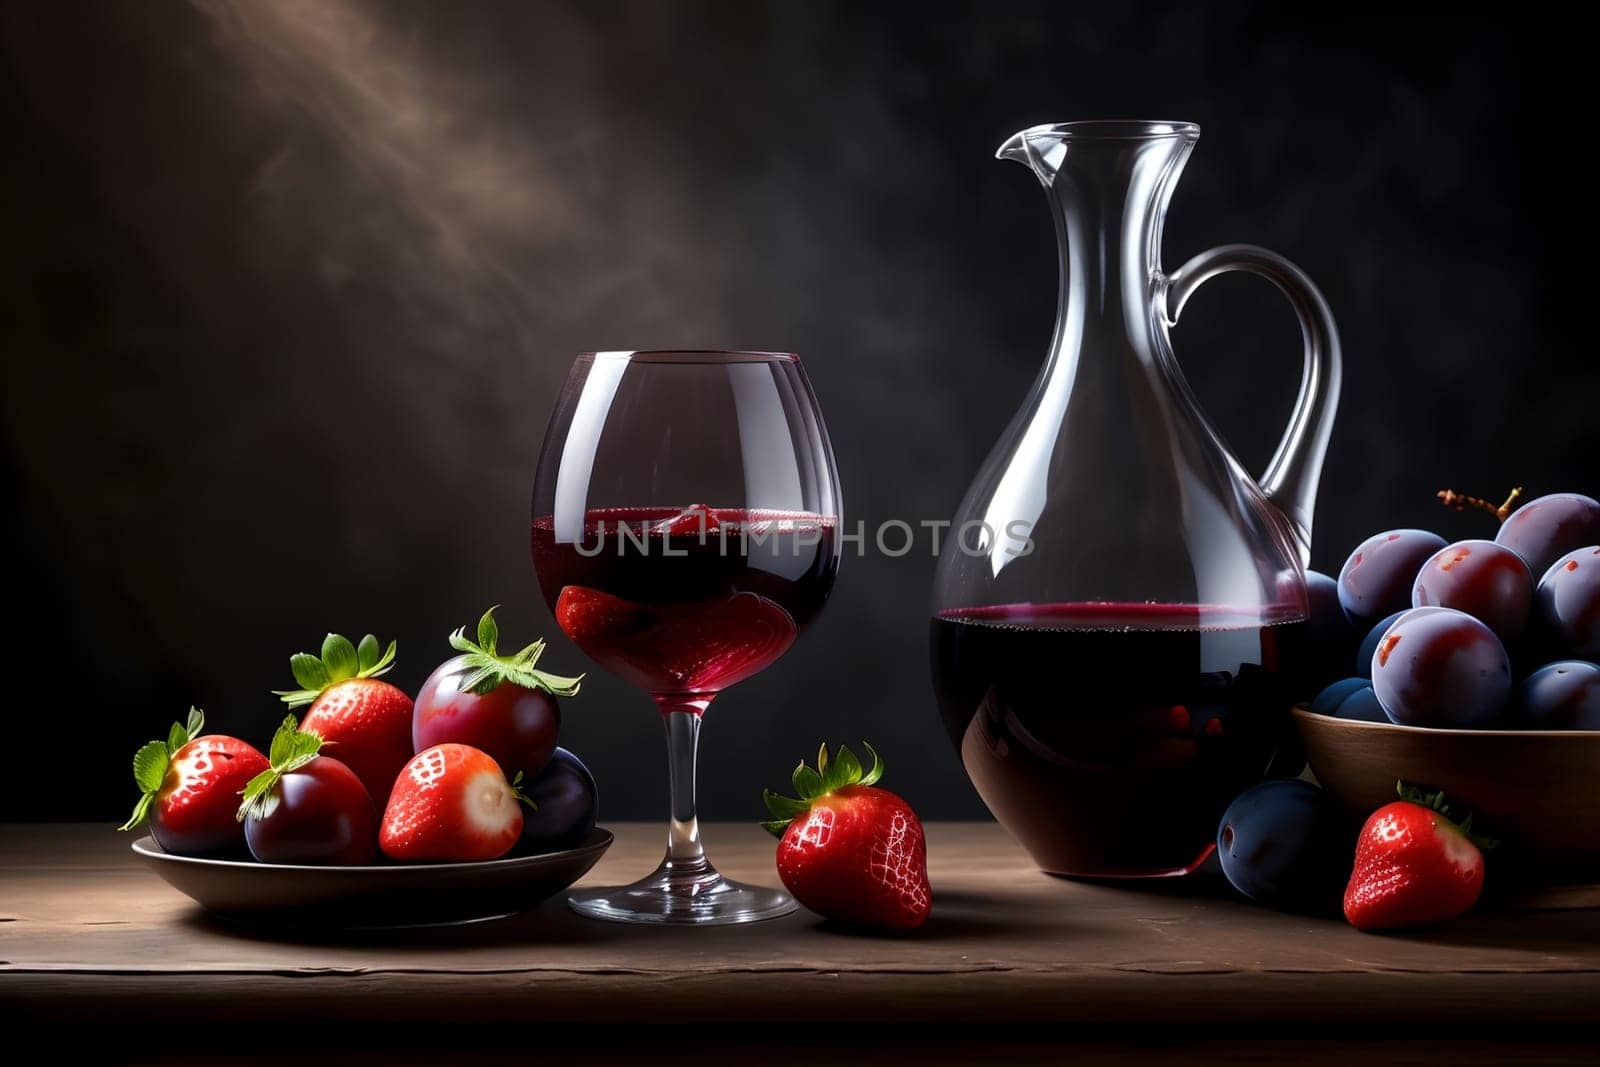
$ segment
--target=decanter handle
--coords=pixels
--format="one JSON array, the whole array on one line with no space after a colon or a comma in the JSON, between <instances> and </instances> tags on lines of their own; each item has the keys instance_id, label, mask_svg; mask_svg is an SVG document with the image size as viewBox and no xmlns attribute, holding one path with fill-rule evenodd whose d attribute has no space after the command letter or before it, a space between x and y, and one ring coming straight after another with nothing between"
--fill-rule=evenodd
<instances>
[{"instance_id":1,"label":"decanter handle","mask_svg":"<svg viewBox=\"0 0 1600 1067\"><path fill-rule=\"evenodd\" d=\"M1304 272L1286 258L1264 248L1240 243L1215 247L1194 256L1169 276L1165 292L1168 326L1174 325L1190 296L1205 281L1224 272L1242 271L1269 279L1289 299L1300 322L1304 339L1304 366L1299 393L1284 434L1260 482L1261 488L1282 512L1295 539L1303 566L1309 564L1314 507L1320 474L1339 399L1342 376L1342 359L1337 327L1326 300Z\"/></svg>"}]
</instances>

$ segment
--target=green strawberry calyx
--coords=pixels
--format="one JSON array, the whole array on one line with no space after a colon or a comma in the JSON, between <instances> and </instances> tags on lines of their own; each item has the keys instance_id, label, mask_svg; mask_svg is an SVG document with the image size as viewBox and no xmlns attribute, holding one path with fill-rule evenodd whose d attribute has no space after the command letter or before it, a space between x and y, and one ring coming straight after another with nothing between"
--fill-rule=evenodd
<instances>
[{"instance_id":1,"label":"green strawberry calyx","mask_svg":"<svg viewBox=\"0 0 1600 1067\"><path fill-rule=\"evenodd\" d=\"M276 786L283 776L304 766L317 758L324 740L318 735L300 730L296 717L291 714L284 719L272 739L268 756L270 767L250 779L242 792L242 802L236 817L242 823L251 813L260 818L270 814L277 804Z\"/></svg>"},{"instance_id":2,"label":"green strawberry calyx","mask_svg":"<svg viewBox=\"0 0 1600 1067\"><path fill-rule=\"evenodd\" d=\"M460 682L459 689L484 695L506 682L528 689L541 690L557 697L577 696L584 676L566 677L534 669L546 646L541 638L513 654L503 655L498 651L499 629L494 616L498 604L485 612L478 622L476 643L466 636L464 627L456 629L449 637L451 647L464 654L465 665L470 672Z\"/></svg>"},{"instance_id":3,"label":"green strawberry calyx","mask_svg":"<svg viewBox=\"0 0 1600 1067\"><path fill-rule=\"evenodd\" d=\"M508 782L512 795L517 801L535 813L538 809L537 803L523 791L524 773L519 770Z\"/></svg>"},{"instance_id":4,"label":"green strawberry calyx","mask_svg":"<svg viewBox=\"0 0 1600 1067\"><path fill-rule=\"evenodd\" d=\"M1431 790L1400 780L1397 784L1397 793L1402 800L1430 810L1439 815L1482 851L1499 847L1499 840L1472 833L1473 815L1471 811L1448 802L1442 790Z\"/></svg>"},{"instance_id":5,"label":"green strawberry calyx","mask_svg":"<svg viewBox=\"0 0 1600 1067\"><path fill-rule=\"evenodd\" d=\"M825 741L819 748L816 770L803 761L795 768L791 780L799 799L763 790L763 800L774 818L761 823L762 827L780 838L794 819L810 811L813 802L849 786L873 786L880 780L885 768L883 760L870 744L863 742L863 747L872 759L871 768L865 770L857 757L847 746L841 745L831 758Z\"/></svg>"},{"instance_id":6,"label":"green strawberry calyx","mask_svg":"<svg viewBox=\"0 0 1600 1067\"><path fill-rule=\"evenodd\" d=\"M356 645L342 635L329 633L323 641L320 654L297 653L290 658L291 671L300 689L272 692L290 707L296 708L311 704L328 688L354 678L376 678L388 672L394 664L398 642L392 641L382 652L376 636L367 633Z\"/></svg>"},{"instance_id":7,"label":"green strawberry calyx","mask_svg":"<svg viewBox=\"0 0 1600 1067\"><path fill-rule=\"evenodd\" d=\"M133 759L133 774L141 795L129 820L118 829L127 832L145 821L154 798L164 782L171 760L182 747L202 732L205 719L203 711L191 705L185 722L172 724L167 739L148 742L137 750Z\"/></svg>"}]
</instances>

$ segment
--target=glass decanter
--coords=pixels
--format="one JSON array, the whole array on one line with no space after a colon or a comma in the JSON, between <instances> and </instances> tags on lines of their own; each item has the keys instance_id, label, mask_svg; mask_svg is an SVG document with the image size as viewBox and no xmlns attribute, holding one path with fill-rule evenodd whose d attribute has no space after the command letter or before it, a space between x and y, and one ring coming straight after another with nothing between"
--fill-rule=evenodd
<instances>
[{"instance_id":1,"label":"glass decanter","mask_svg":"<svg viewBox=\"0 0 1600 1067\"><path fill-rule=\"evenodd\" d=\"M990 809L1047 872L1090 878L1187 874L1210 855L1219 816L1234 795L1262 777L1287 727L1294 673L1302 662L1307 601L1304 580L1318 477L1339 398L1341 359L1335 324L1323 296L1299 269L1276 253L1243 244L1212 248L1168 274L1160 264L1162 225L1172 191L1200 130L1189 123L1117 121L1036 126L1010 137L996 155L1028 165L1047 191L1059 248L1059 312L1047 360L1025 403L972 483L942 548L934 593L931 648L941 715L971 780ZM1304 329L1304 374L1287 431L1259 483L1243 469L1201 411L1174 357L1168 332L1195 289L1208 278L1235 269L1268 278L1290 299Z\"/></svg>"}]
</instances>

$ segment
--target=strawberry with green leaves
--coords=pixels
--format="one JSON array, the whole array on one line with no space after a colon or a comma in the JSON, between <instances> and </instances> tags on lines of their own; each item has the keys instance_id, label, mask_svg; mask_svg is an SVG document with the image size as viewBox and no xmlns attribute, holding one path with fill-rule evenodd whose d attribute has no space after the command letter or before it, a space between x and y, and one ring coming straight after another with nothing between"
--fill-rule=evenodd
<instances>
[{"instance_id":1,"label":"strawberry with green leaves","mask_svg":"<svg viewBox=\"0 0 1600 1067\"><path fill-rule=\"evenodd\" d=\"M283 721L270 744L270 766L248 781L236 813L253 856L260 862L311 865L360 865L372 863L377 855L378 813L368 792L355 772L340 760L321 754L324 738L301 729L292 714Z\"/></svg>"},{"instance_id":2,"label":"strawberry with green leaves","mask_svg":"<svg viewBox=\"0 0 1600 1067\"><path fill-rule=\"evenodd\" d=\"M411 749L417 753L440 744L468 745L488 753L508 774L539 775L556 751L561 715L557 698L577 695L583 676L569 677L542 671L537 666L547 645L538 639L515 652L499 651L500 631L493 606L479 618L474 642L461 627L448 636L449 645L459 653L439 666L419 688L410 732Z\"/></svg>"},{"instance_id":3,"label":"strawberry with green leaves","mask_svg":"<svg viewBox=\"0 0 1600 1067\"><path fill-rule=\"evenodd\" d=\"M1353 870L1344 897L1344 914L1351 924L1364 931L1395 929L1442 922L1467 913L1477 901L1484 883L1485 863L1481 848L1494 848L1495 842L1472 835L1470 813L1457 822L1442 793L1430 793L1401 782L1397 788L1402 799L1380 808L1369 817L1358 836Z\"/></svg>"},{"instance_id":4,"label":"strawberry with green leaves","mask_svg":"<svg viewBox=\"0 0 1600 1067\"><path fill-rule=\"evenodd\" d=\"M356 645L341 635L329 633L323 641L320 655L299 652L290 658L291 671L300 689L274 692L291 708L309 707L299 729L320 736L329 752L354 771L379 806L385 801L399 771L413 755L411 740L412 700L405 692L380 678L392 668L397 646L393 641L380 653L379 641L369 633Z\"/></svg>"},{"instance_id":5,"label":"strawberry with green leaves","mask_svg":"<svg viewBox=\"0 0 1600 1067\"><path fill-rule=\"evenodd\" d=\"M496 859L513 849L524 827L523 804L534 804L521 790L521 772L508 781L499 764L485 752L464 744L444 743L422 750L410 761L396 783L383 816L380 837L381 850L392 859L405 862L470 862Z\"/></svg>"},{"instance_id":6,"label":"strawberry with green leaves","mask_svg":"<svg viewBox=\"0 0 1600 1067\"><path fill-rule=\"evenodd\" d=\"M870 745L864 747L874 762L867 771L848 747L841 746L831 759L826 744L820 747L815 771L802 762L791 775L798 799L764 791L764 801L775 818L762 825L779 838L777 865L781 881L801 904L825 916L852 925L893 929L912 929L924 923L932 907L923 828L906 801L877 785L885 765Z\"/></svg>"},{"instance_id":7,"label":"strawberry with green leaves","mask_svg":"<svg viewBox=\"0 0 1600 1067\"><path fill-rule=\"evenodd\" d=\"M120 829L131 830L148 819L153 837L163 850L174 855L212 856L241 851L245 839L234 817L240 792L252 778L267 767L268 761L258 750L239 739L223 735L202 735L204 712L192 707L185 723L174 723L166 740L148 742L136 752L133 762L134 778L142 794L129 820Z\"/></svg>"}]
</instances>

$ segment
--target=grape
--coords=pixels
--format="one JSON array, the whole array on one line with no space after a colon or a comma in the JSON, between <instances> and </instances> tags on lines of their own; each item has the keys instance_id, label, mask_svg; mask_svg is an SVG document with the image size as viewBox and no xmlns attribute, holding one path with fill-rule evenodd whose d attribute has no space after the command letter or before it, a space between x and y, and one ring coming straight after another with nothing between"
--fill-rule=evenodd
<instances>
[{"instance_id":1,"label":"grape","mask_svg":"<svg viewBox=\"0 0 1600 1067\"><path fill-rule=\"evenodd\" d=\"M1369 626L1378 619L1411 606L1412 590L1419 569L1430 556L1446 544L1443 538L1431 532L1413 529L1398 529L1377 534L1361 544L1344 563L1338 579L1339 600L1348 619L1357 627Z\"/></svg>"},{"instance_id":2,"label":"grape","mask_svg":"<svg viewBox=\"0 0 1600 1067\"><path fill-rule=\"evenodd\" d=\"M1359 632L1353 628L1345 617L1339 602L1337 582L1329 576L1314 570L1308 570L1305 575L1309 606L1308 626L1309 660L1303 693L1313 692L1346 675L1358 642Z\"/></svg>"},{"instance_id":3,"label":"grape","mask_svg":"<svg viewBox=\"0 0 1600 1067\"><path fill-rule=\"evenodd\" d=\"M1452 608L1473 616L1490 628L1504 641L1517 637L1526 625L1532 606L1534 579L1523 559L1511 549L1487 540L1467 540L1448 545L1431 556L1422 566L1416 578L1412 598L1413 607L1437 606Z\"/></svg>"},{"instance_id":4,"label":"grape","mask_svg":"<svg viewBox=\"0 0 1600 1067\"><path fill-rule=\"evenodd\" d=\"M1600 730L1600 665L1584 661L1570 660L1548 664L1536 671L1516 689L1514 706L1518 719L1536 729L1561 730Z\"/></svg>"},{"instance_id":5,"label":"grape","mask_svg":"<svg viewBox=\"0 0 1600 1067\"><path fill-rule=\"evenodd\" d=\"M1217 830L1217 849L1223 872L1235 889L1260 904L1290 910L1330 910L1336 904L1348 873L1353 835L1319 787L1300 779L1266 781L1244 791L1229 805Z\"/></svg>"},{"instance_id":6,"label":"grape","mask_svg":"<svg viewBox=\"0 0 1600 1067\"><path fill-rule=\"evenodd\" d=\"M1358 648L1356 655L1356 672L1358 676L1369 680L1372 676L1372 667L1374 656L1379 642L1390 626L1410 609L1404 609L1385 617L1370 629Z\"/></svg>"},{"instance_id":7,"label":"grape","mask_svg":"<svg viewBox=\"0 0 1600 1067\"><path fill-rule=\"evenodd\" d=\"M1600 543L1600 502L1581 494L1561 493L1544 496L1531 501L1512 513L1501 526L1495 538L1496 542L1515 551L1524 558L1533 576L1540 576L1563 555L1583 546Z\"/></svg>"},{"instance_id":8,"label":"grape","mask_svg":"<svg viewBox=\"0 0 1600 1067\"><path fill-rule=\"evenodd\" d=\"M1504 710L1511 685L1511 667L1503 644L1486 625L1465 613L1441 607L1422 607L1405 612L1379 641L1372 665L1374 692L1390 720L1403 725L1446 728L1483 726L1492 723Z\"/></svg>"},{"instance_id":9,"label":"grape","mask_svg":"<svg viewBox=\"0 0 1600 1067\"><path fill-rule=\"evenodd\" d=\"M1591 659L1600 657L1600 546L1586 546L1563 556L1545 573L1538 586L1536 600L1541 622L1547 632L1567 655Z\"/></svg>"}]
</instances>

